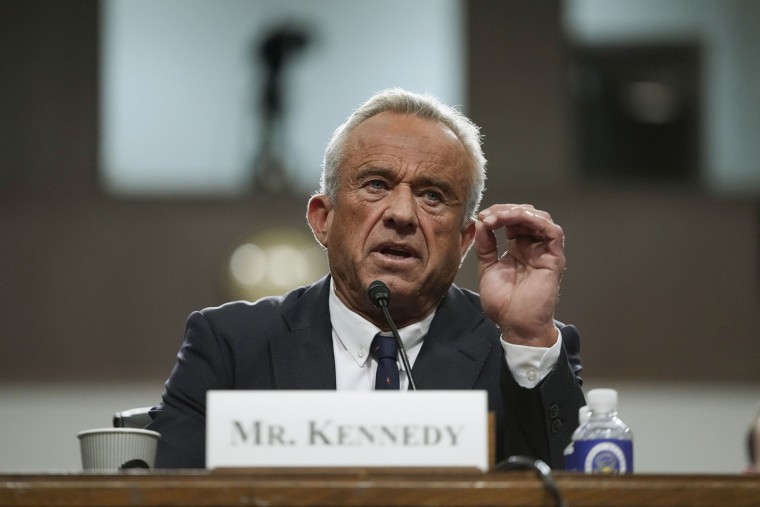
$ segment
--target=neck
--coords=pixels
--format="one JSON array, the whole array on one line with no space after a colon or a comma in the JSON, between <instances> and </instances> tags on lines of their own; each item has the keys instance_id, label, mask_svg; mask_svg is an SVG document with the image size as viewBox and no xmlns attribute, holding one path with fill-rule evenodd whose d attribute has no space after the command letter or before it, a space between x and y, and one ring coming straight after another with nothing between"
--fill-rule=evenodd
<instances>
[{"instance_id":1,"label":"neck","mask_svg":"<svg viewBox=\"0 0 760 507\"><path fill-rule=\"evenodd\" d=\"M348 308L383 331L390 331L390 328L383 314L382 310L371 302L368 297L361 301L357 301L344 293L336 282L335 289L335 293L339 300ZM402 301L395 301L390 304L388 308L395 325L399 329L423 320L435 310L435 306L431 308L423 308L422 311L409 311L414 305L410 304L406 304Z\"/></svg>"}]
</instances>

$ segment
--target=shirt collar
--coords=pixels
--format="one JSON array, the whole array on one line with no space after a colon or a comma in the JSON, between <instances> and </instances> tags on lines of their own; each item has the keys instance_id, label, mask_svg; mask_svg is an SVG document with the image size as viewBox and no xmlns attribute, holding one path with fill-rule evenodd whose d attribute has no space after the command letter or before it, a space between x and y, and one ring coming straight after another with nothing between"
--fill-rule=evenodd
<instances>
[{"instance_id":1,"label":"shirt collar","mask_svg":"<svg viewBox=\"0 0 760 507\"><path fill-rule=\"evenodd\" d=\"M359 366L363 366L369 358L370 345L375 335L379 333L391 335L391 332L385 332L346 306L336 293L332 277L330 281L329 304L330 317L334 333L347 352L352 356ZM436 312L435 308L430 314L420 321L404 327L398 330L403 344L407 351L421 344L429 329Z\"/></svg>"}]
</instances>

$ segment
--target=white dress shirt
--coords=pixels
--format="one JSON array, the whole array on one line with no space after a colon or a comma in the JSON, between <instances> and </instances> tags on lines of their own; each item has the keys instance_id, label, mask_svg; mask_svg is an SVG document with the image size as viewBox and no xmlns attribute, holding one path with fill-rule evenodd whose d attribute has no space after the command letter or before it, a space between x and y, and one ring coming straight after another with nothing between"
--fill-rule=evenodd
<instances>
[{"instance_id":1,"label":"white dress shirt","mask_svg":"<svg viewBox=\"0 0 760 507\"><path fill-rule=\"evenodd\" d=\"M370 356L370 345L375 335L379 333L391 336L391 332L382 332L379 328L348 308L335 293L335 286L332 278L329 299L329 308L331 321L336 375L336 386L338 391L366 391L374 389L377 362ZM558 339L555 344L549 348L514 345L501 340L508 367L518 384L527 388L535 387L553 368L558 360L561 348L561 334L557 328ZM413 366L425 336L435 315L435 310L422 320L398 330L408 356L409 363ZM402 362L397 360L399 367L400 388L404 390L408 388L408 378Z\"/></svg>"}]
</instances>

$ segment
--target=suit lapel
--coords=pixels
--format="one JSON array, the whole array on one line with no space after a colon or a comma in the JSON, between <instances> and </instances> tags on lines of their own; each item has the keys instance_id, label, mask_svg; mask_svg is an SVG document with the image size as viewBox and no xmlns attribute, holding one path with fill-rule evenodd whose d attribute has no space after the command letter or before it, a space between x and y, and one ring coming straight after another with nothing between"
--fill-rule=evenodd
<instances>
[{"instance_id":1,"label":"suit lapel","mask_svg":"<svg viewBox=\"0 0 760 507\"><path fill-rule=\"evenodd\" d=\"M335 368L328 300L330 281L329 275L306 289L298 300L281 313L289 331L273 337L270 341L270 349L275 389L336 389Z\"/></svg>"},{"instance_id":2,"label":"suit lapel","mask_svg":"<svg viewBox=\"0 0 760 507\"><path fill-rule=\"evenodd\" d=\"M490 333L481 330L485 320L482 311L466 298L458 288L451 287L438 310L413 367L416 383L420 389L472 389L495 343ZM281 315L285 322L288 330L270 340L270 349L275 389L336 389L335 367L328 299L331 278L327 276L305 290L294 304L288 306Z\"/></svg>"},{"instance_id":3,"label":"suit lapel","mask_svg":"<svg viewBox=\"0 0 760 507\"><path fill-rule=\"evenodd\" d=\"M472 389L495 343L489 333L477 330L484 324L485 318L481 310L472 304L459 289L451 286L446 297L438 309L413 368L416 383L420 389Z\"/></svg>"}]
</instances>

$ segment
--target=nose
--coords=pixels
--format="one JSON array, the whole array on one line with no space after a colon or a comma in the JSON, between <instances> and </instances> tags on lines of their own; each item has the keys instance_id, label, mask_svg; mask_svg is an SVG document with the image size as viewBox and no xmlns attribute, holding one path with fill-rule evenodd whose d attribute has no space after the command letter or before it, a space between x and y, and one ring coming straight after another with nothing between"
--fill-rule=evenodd
<instances>
[{"instance_id":1,"label":"nose","mask_svg":"<svg viewBox=\"0 0 760 507\"><path fill-rule=\"evenodd\" d=\"M383 219L387 225L399 228L405 228L409 227L414 228L418 226L417 208L417 204L411 189L403 185L399 185L392 190L386 197L386 208L384 212Z\"/></svg>"}]
</instances>

